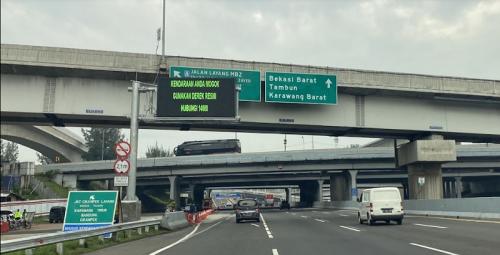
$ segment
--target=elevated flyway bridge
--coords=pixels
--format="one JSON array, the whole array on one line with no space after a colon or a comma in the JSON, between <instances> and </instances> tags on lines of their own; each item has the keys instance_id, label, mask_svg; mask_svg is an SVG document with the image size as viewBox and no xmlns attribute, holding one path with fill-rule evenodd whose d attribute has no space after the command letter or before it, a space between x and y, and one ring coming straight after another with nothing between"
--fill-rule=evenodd
<instances>
[{"instance_id":1,"label":"elevated flyway bridge","mask_svg":"<svg viewBox=\"0 0 500 255\"><path fill-rule=\"evenodd\" d=\"M199 176L234 175L249 173L275 173L279 174L290 173L298 173L311 171L368 170L386 170L395 169L394 162L394 152L392 148L360 148L356 149L339 149L304 151L277 152L234 154L229 157L225 155L192 156L165 158L139 159L138 164L138 178L147 178L165 176ZM457 162L443 163L443 169L500 169L500 146L496 145L488 146L457 146ZM39 171L57 170L64 175L74 175L79 180L86 180L109 179L113 178L112 161L95 161L91 162L55 164L39 166Z\"/></svg>"},{"instance_id":2,"label":"elevated flyway bridge","mask_svg":"<svg viewBox=\"0 0 500 255\"><path fill-rule=\"evenodd\" d=\"M243 61L180 57L167 57L167 65L172 66L185 66L232 69L258 70L263 78L265 71L282 72L329 74L338 76L338 105L275 104L260 102L240 102L240 122L197 121L193 122L153 120L156 96L144 93L142 99L140 128L165 128L187 130L204 130L314 134L337 136L355 136L418 139L433 134L441 134L447 139L466 141L500 142L500 81L489 80L332 68ZM130 95L127 89L134 78L144 82L152 82L158 69L160 56L155 55L2 44L1 49L1 123L67 126L90 126L101 125L125 127L129 125Z\"/></svg>"}]
</instances>

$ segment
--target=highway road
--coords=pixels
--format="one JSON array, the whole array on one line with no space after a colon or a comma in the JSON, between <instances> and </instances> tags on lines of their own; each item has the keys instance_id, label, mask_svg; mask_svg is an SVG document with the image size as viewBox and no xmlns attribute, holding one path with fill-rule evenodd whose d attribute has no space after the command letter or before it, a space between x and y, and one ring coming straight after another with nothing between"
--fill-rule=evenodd
<instances>
[{"instance_id":1,"label":"highway road","mask_svg":"<svg viewBox=\"0 0 500 255\"><path fill-rule=\"evenodd\" d=\"M380 223L374 226L358 225L355 212L346 210L329 210L293 209L288 212L274 210L262 212L263 219L260 223L252 222L236 224L234 216L227 211L211 216L205 223L178 231L132 242L108 248L92 253L93 255L116 254L147 254L151 255L162 254L211 254L224 255L267 254L271 255L338 254L403 254L407 255L444 254L453 255L500 254L500 222L408 216L402 225Z\"/></svg>"}]
</instances>

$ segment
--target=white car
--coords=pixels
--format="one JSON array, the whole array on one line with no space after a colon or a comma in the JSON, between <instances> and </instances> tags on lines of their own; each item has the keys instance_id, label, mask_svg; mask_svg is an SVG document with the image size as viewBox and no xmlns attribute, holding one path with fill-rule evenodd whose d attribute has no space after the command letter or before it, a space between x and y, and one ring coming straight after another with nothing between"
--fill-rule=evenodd
<instances>
[{"instance_id":1,"label":"white car","mask_svg":"<svg viewBox=\"0 0 500 255\"><path fill-rule=\"evenodd\" d=\"M373 225L375 221L385 221L389 224L391 220L396 221L398 225L401 225L403 220L404 214L401 196L399 189L395 187L386 187L382 188L376 188L364 190L358 200L361 203L358 211L358 220L361 225L366 221L368 224Z\"/></svg>"}]
</instances>

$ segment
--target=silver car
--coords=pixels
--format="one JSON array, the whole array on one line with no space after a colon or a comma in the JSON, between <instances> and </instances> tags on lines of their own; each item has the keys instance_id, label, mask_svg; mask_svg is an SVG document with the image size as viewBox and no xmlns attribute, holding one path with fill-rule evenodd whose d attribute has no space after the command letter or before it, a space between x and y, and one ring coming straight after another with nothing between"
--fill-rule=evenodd
<instances>
[{"instance_id":1,"label":"silver car","mask_svg":"<svg viewBox=\"0 0 500 255\"><path fill-rule=\"evenodd\" d=\"M237 202L235 206L236 214L236 223L239 223L244 220L254 220L258 222L260 222L260 211L259 209L257 200L253 199L242 199Z\"/></svg>"}]
</instances>

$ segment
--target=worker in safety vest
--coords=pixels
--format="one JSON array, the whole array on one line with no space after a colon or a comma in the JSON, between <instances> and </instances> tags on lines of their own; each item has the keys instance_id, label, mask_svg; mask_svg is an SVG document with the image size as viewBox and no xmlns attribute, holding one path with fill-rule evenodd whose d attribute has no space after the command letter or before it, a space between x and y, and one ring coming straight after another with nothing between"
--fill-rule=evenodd
<instances>
[{"instance_id":1,"label":"worker in safety vest","mask_svg":"<svg viewBox=\"0 0 500 255\"><path fill-rule=\"evenodd\" d=\"M22 214L18 208L14 215L15 220L20 220L22 218Z\"/></svg>"}]
</instances>

